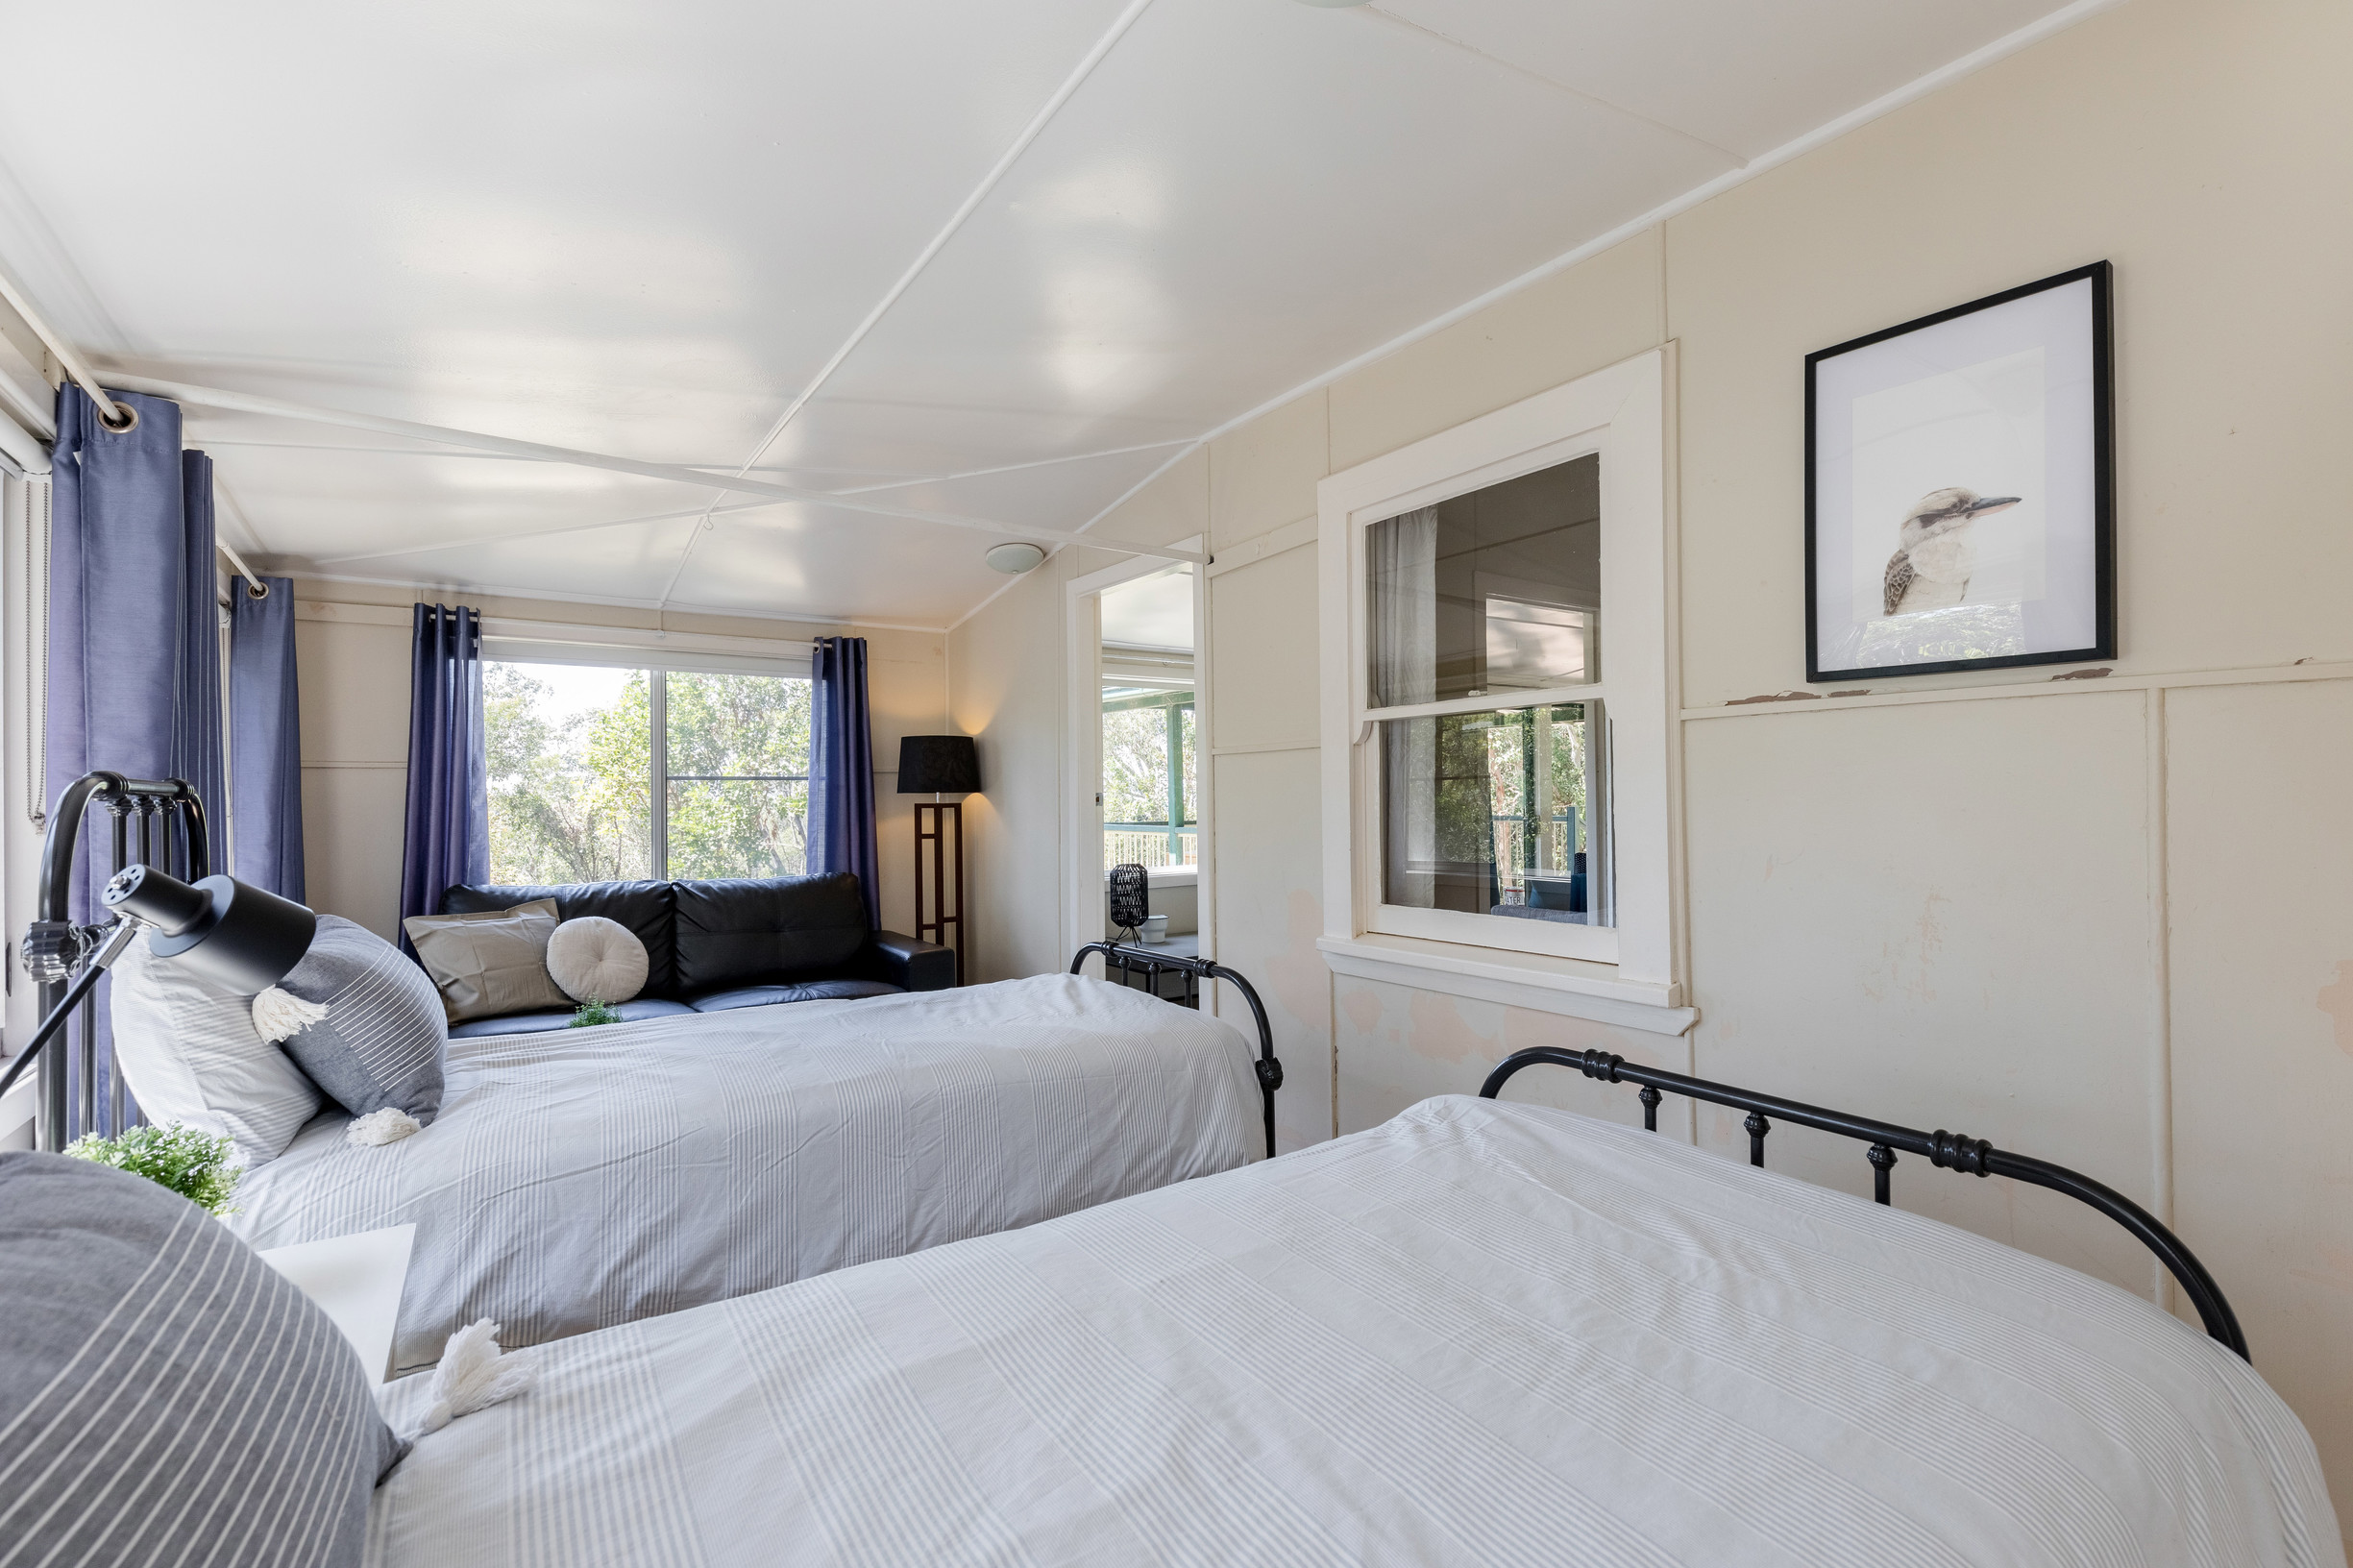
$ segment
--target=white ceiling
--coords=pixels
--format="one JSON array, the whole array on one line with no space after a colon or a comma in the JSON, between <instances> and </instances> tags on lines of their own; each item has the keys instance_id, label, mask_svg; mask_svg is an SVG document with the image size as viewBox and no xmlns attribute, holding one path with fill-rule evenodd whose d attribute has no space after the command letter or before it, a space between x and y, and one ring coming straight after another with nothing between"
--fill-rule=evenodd
<instances>
[{"instance_id":1,"label":"white ceiling","mask_svg":"<svg viewBox=\"0 0 2353 1568\"><path fill-rule=\"evenodd\" d=\"M112 1L18 11L6 29L11 84L0 97L0 258L80 347L111 369L731 474L756 454L754 477L1030 527L1079 529L1209 429L2046 14L2051 0L1409 0L1334 11L1280 0L431 0L396 7ZM800 502L756 504L692 484L489 456L310 424L190 408L189 440L216 455L227 536L277 570L686 608L945 626L1003 584L980 561L991 536ZM1098 61L974 206L991 174L1093 54ZM893 291L968 204L971 210L895 299ZM846 346L848 352L767 448L761 444Z\"/></svg>"}]
</instances>

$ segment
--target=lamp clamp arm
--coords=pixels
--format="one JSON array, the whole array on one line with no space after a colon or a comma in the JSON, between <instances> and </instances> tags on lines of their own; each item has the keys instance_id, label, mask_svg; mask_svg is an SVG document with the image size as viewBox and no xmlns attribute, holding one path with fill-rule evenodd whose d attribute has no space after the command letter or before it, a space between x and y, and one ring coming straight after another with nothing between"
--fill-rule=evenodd
<instances>
[{"instance_id":1,"label":"lamp clamp arm","mask_svg":"<svg viewBox=\"0 0 2353 1568\"><path fill-rule=\"evenodd\" d=\"M0 1095L4 1093L39 1056L75 1009L146 924L135 918L118 918L100 927L73 927L64 922L36 922L35 930L42 926L60 926L84 944L75 948L82 969L71 987L37 1028L31 1040L0 1074ZM27 931L28 968L31 964L30 948L34 932Z\"/></svg>"}]
</instances>

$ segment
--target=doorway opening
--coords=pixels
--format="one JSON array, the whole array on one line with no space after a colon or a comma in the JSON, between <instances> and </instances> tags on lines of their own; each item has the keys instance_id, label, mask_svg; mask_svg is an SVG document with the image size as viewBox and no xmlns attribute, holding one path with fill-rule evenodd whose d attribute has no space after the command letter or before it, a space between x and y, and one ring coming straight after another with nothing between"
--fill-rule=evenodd
<instances>
[{"instance_id":1,"label":"doorway opening","mask_svg":"<svg viewBox=\"0 0 2353 1568\"><path fill-rule=\"evenodd\" d=\"M1204 837L1206 737L1202 685L1200 576L1194 565L1146 560L1093 575L1070 583L1072 758L1068 907L1072 946L1103 939L1140 944L1172 956L1202 957L1207 947ZM1109 883L1114 867L1140 868L1149 918L1138 928L1114 924Z\"/></svg>"}]
</instances>

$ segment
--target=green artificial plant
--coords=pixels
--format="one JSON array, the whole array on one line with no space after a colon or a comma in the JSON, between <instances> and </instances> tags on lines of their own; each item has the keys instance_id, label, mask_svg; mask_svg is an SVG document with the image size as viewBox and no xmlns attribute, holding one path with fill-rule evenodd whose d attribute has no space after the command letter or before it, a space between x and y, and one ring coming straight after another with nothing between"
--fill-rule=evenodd
<instances>
[{"instance_id":1,"label":"green artificial plant","mask_svg":"<svg viewBox=\"0 0 2353 1568\"><path fill-rule=\"evenodd\" d=\"M233 1212L227 1206L242 1173L231 1139L209 1135L182 1122L169 1126L136 1125L110 1139L87 1134L65 1148L65 1154L120 1169L152 1181L184 1197L218 1216Z\"/></svg>"},{"instance_id":2,"label":"green artificial plant","mask_svg":"<svg viewBox=\"0 0 2353 1568\"><path fill-rule=\"evenodd\" d=\"M624 1021L618 1012L603 1001L592 998L579 1007L568 1027L576 1028L617 1023Z\"/></svg>"}]
</instances>

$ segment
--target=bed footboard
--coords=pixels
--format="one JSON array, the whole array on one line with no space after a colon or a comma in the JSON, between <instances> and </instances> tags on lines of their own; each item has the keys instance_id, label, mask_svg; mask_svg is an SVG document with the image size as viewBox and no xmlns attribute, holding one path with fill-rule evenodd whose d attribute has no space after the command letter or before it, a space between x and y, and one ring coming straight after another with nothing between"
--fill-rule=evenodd
<instances>
[{"instance_id":1,"label":"bed footboard","mask_svg":"<svg viewBox=\"0 0 2353 1568\"><path fill-rule=\"evenodd\" d=\"M1283 1084L1283 1068L1274 1052L1269 1021L1261 998L1249 981L1238 971L1211 960L1156 953L1147 948L1097 941L1081 946L1075 953L1068 972L1078 974L1090 955L1102 954L1107 971L1117 969L1124 980L1141 975L1148 991L1159 997L1161 977L1171 974L1182 977L1182 994L1162 998L1198 1011L1201 980L1220 979L1234 986L1246 1001L1255 1018L1260 1047L1255 1069L1262 1092L1264 1139L1268 1158L1275 1156L1275 1095Z\"/></svg>"},{"instance_id":2,"label":"bed footboard","mask_svg":"<svg viewBox=\"0 0 2353 1568\"><path fill-rule=\"evenodd\" d=\"M1662 1090L1748 1112L1743 1125L1750 1136L1750 1164L1763 1166L1765 1140L1776 1118L1867 1142L1866 1158L1874 1169L1875 1201L1890 1204L1890 1176L1900 1149L1924 1157L1935 1166L1982 1177L1997 1174L2059 1191L2092 1207L2130 1232L2162 1262L2194 1306L2208 1334L2243 1359L2249 1359L2246 1342L2230 1306L2207 1269L2169 1228L2123 1195L2072 1169L1997 1148L1989 1141L1944 1131L1927 1133L1633 1064L1610 1052L1536 1047L1510 1054L1489 1074L1479 1093L1495 1099L1505 1083L1525 1067L1543 1064L1574 1067L1595 1080L1639 1084L1646 1130L1654 1132Z\"/></svg>"}]
</instances>

